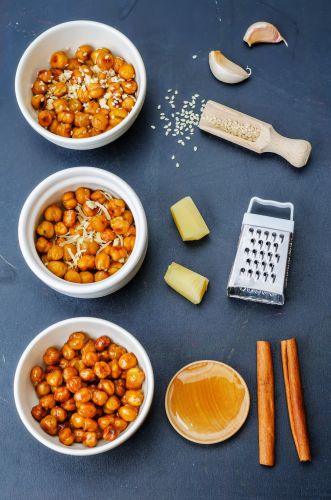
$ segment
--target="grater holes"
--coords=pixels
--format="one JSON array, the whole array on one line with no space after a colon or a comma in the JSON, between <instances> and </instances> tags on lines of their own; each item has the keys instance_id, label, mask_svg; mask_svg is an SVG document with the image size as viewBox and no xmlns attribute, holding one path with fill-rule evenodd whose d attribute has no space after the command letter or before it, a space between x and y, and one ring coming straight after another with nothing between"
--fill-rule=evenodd
<instances>
[{"instance_id":1,"label":"grater holes","mask_svg":"<svg viewBox=\"0 0 331 500\"><path fill-rule=\"evenodd\" d=\"M254 260L254 264L256 268L258 268L259 262L256 260Z\"/></svg>"},{"instance_id":2,"label":"grater holes","mask_svg":"<svg viewBox=\"0 0 331 500\"><path fill-rule=\"evenodd\" d=\"M265 252L261 250L260 252L260 256L262 260L263 259L265 254Z\"/></svg>"},{"instance_id":3,"label":"grater holes","mask_svg":"<svg viewBox=\"0 0 331 500\"><path fill-rule=\"evenodd\" d=\"M275 254L275 259L277 260L277 264L278 263L280 259L280 255L279 254Z\"/></svg>"},{"instance_id":4,"label":"grater holes","mask_svg":"<svg viewBox=\"0 0 331 500\"><path fill-rule=\"evenodd\" d=\"M240 272L242 275L245 274L245 268L242 267L240 270Z\"/></svg>"},{"instance_id":5,"label":"grater holes","mask_svg":"<svg viewBox=\"0 0 331 500\"><path fill-rule=\"evenodd\" d=\"M272 260L273 254L271 252L267 252L269 253L267 254L269 262Z\"/></svg>"},{"instance_id":6,"label":"grater holes","mask_svg":"<svg viewBox=\"0 0 331 500\"><path fill-rule=\"evenodd\" d=\"M275 241L277 237L277 235L274 231L272 234L272 241Z\"/></svg>"},{"instance_id":7,"label":"grater holes","mask_svg":"<svg viewBox=\"0 0 331 500\"><path fill-rule=\"evenodd\" d=\"M269 267L272 272L274 268L274 264L270 263L269 266Z\"/></svg>"},{"instance_id":8,"label":"grater holes","mask_svg":"<svg viewBox=\"0 0 331 500\"><path fill-rule=\"evenodd\" d=\"M284 239L284 235L282 234L279 235L280 243L283 243Z\"/></svg>"},{"instance_id":9,"label":"grater holes","mask_svg":"<svg viewBox=\"0 0 331 500\"><path fill-rule=\"evenodd\" d=\"M267 281L268 277L268 273L266 272L264 272L263 275L264 281Z\"/></svg>"},{"instance_id":10,"label":"grater holes","mask_svg":"<svg viewBox=\"0 0 331 500\"><path fill-rule=\"evenodd\" d=\"M246 261L246 262L248 265L249 267L251 264L251 259L248 258Z\"/></svg>"},{"instance_id":11,"label":"grater holes","mask_svg":"<svg viewBox=\"0 0 331 500\"><path fill-rule=\"evenodd\" d=\"M253 237L250 241L253 246L254 246L256 241Z\"/></svg>"},{"instance_id":12,"label":"grater holes","mask_svg":"<svg viewBox=\"0 0 331 500\"><path fill-rule=\"evenodd\" d=\"M257 253L257 251L258 250L254 249L253 248L252 253L254 256L255 257Z\"/></svg>"},{"instance_id":13,"label":"grater holes","mask_svg":"<svg viewBox=\"0 0 331 500\"><path fill-rule=\"evenodd\" d=\"M249 248L246 247L244 251L247 255L251 252L250 251Z\"/></svg>"},{"instance_id":14,"label":"grater holes","mask_svg":"<svg viewBox=\"0 0 331 500\"><path fill-rule=\"evenodd\" d=\"M276 279L276 276L273 272L271 275L271 281L274 283Z\"/></svg>"},{"instance_id":15,"label":"grater holes","mask_svg":"<svg viewBox=\"0 0 331 500\"><path fill-rule=\"evenodd\" d=\"M277 244L279 243L274 243L273 246L276 251L277 251L279 245Z\"/></svg>"},{"instance_id":16,"label":"grater holes","mask_svg":"<svg viewBox=\"0 0 331 500\"><path fill-rule=\"evenodd\" d=\"M271 242L269 241L267 241L266 244L267 249L269 250L271 245Z\"/></svg>"},{"instance_id":17,"label":"grater holes","mask_svg":"<svg viewBox=\"0 0 331 500\"><path fill-rule=\"evenodd\" d=\"M267 269L266 268L266 261L265 263L263 260L262 265L263 270Z\"/></svg>"},{"instance_id":18,"label":"grater holes","mask_svg":"<svg viewBox=\"0 0 331 500\"><path fill-rule=\"evenodd\" d=\"M258 236L259 238L262 232L260 229L257 229L256 232Z\"/></svg>"},{"instance_id":19,"label":"grater holes","mask_svg":"<svg viewBox=\"0 0 331 500\"><path fill-rule=\"evenodd\" d=\"M255 273L255 278L258 280L260 277L260 271L257 270Z\"/></svg>"},{"instance_id":20,"label":"grater holes","mask_svg":"<svg viewBox=\"0 0 331 500\"><path fill-rule=\"evenodd\" d=\"M263 245L263 241L260 239L258 242L258 243L260 247L261 249Z\"/></svg>"},{"instance_id":21,"label":"grater holes","mask_svg":"<svg viewBox=\"0 0 331 500\"><path fill-rule=\"evenodd\" d=\"M249 278L251 278L253 273L253 272L250 268L247 273Z\"/></svg>"},{"instance_id":22,"label":"grater holes","mask_svg":"<svg viewBox=\"0 0 331 500\"><path fill-rule=\"evenodd\" d=\"M264 235L266 242L268 239L269 235L269 231L264 231Z\"/></svg>"},{"instance_id":23,"label":"grater holes","mask_svg":"<svg viewBox=\"0 0 331 500\"><path fill-rule=\"evenodd\" d=\"M249 232L253 235L254 234L254 230L251 226L249 229Z\"/></svg>"}]
</instances>

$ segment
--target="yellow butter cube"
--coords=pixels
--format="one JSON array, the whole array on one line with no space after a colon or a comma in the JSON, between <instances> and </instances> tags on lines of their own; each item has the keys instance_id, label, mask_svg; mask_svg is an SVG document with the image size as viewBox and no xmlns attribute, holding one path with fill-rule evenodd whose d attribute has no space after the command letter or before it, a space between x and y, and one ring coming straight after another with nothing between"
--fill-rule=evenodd
<instances>
[{"instance_id":1,"label":"yellow butter cube","mask_svg":"<svg viewBox=\"0 0 331 500\"><path fill-rule=\"evenodd\" d=\"M183 241L190 241L199 240L210 233L209 229L202 216L191 197L187 196L176 203L170 208L173 218L181 237Z\"/></svg>"},{"instance_id":2,"label":"yellow butter cube","mask_svg":"<svg viewBox=\"0 0 331 500\"><path fill-rule=\"evenodd\" d=\"M176 291L194 304L199 304L201 301L207 289L209 282L207 278L174 262L170 264L164 277L167 284Z\"/></svg>"}]
</instances>

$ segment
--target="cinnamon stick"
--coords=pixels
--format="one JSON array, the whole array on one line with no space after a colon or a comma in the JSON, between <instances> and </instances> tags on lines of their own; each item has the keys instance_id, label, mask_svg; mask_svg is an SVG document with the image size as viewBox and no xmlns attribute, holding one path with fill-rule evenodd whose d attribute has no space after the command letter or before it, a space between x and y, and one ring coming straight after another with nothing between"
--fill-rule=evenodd
<instances>
[{"instance_id":1,"label":"cinnamon stick","mask_svg":"<svg viewBox=\"0 0 331 500\"><path fill-rule=\"evenodd\" d=\"M269 342L265 341L257 341L257 390L258 412L259 453L259 464L267 466L273 466L275 462L274 450L275 448L275 417L274 394L274 379L271 346Z\"/></svg>"},{"instance_id":2,"label":"cinnamon stick","mask_svg":"<svg viewBox=\"0 0 331 500\"><path fill-rule=\"evenodd\" d=\"M298 456L300 461L311 461L311 456L304 403L301 383L299 363L296 338L281 341L281 350L283 370L284 379L288 410L291 429Z\"/></svg>"}]
</instances>

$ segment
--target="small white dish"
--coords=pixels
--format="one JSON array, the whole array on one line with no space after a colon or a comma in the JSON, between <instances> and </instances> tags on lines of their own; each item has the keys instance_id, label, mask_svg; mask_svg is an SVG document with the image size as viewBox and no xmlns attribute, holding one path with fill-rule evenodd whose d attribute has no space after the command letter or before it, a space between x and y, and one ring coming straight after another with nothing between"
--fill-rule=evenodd
<instances>
[{"instance_id":1,"label":"small white dish","mask_svg":"<svg viewBox=\"0 0 331 500\"><path fill-rule=\"evenodd\" d=\"M23 115L34 130L51 142L62 147L78 150L86 150L98 148L114 141L126 132L134 122L139 114L143 105L146 93L146 73L144 64L139 52L133 43L122 33L114 28L102 23L86 20L80 20L63 23L55 26L44 32L29 45L22 56L17 68L15 80L15 91L18 104ZM114 54L122 57L134 66L138 85L136 104L128 115L120 124L109 131L93 137L84 139L75 139L58 136L39 125L36 113L31 104L31 87L39 70L49 67L49 60L52 53L59 50L76 50L81 44L89 44L95 48L104 47L109 48Z\"/></svg>"},{"instance_id":2,"label":"small white dish","mask_svg":"<svg viewBox=\"0 0 331 500\"><path fill-rule=\"evenodd\" d=\"M31 193L25 202L20 215L18 229L19 244L24 258L33 273L42 281L53 289L65 295L80 298L96 298L110 294L120 289L133 278L140 268L146 255L148 240L147 220L144 209L136 193L126 182L117 176L105 170L92 167L74 167L57 172L43 180ZM136 239L134 248L128 260L118 272L104 280L89 284L72 283L56 276L47 269L41 260L35 248L36 234L36 228L40 221L45 208L52 203L59 203L63 194L67 191L73 191L80 186L106 190L115 196L124 199L133 214L136 227Z\"/></svg>"},{"instance_id":3,"label":"small white dish","mask_svg":"<svg viewBox=\"0 0 331 500\"><path fill-rule=\"evenodd\" d=\"M106 320L90 317L79 317L65 320L52 325L41 332L32 340L23 353L17 366L14 381L14 397L17 410L22 421L27 429L40 443L57 452L69 455L80 456L94 455L111 450L120 445L132 436L138 429L146 418L152 402L154 390L154 377L151 362L144 348L134 336L119 326ZM145 380L143 386L144 400L137 417L112 443L101 439L95 448L86 448L83 444L76 443L71 446L66 446L61 443L57 436L51 436L44 432L37 421L31 416L31 408L38 403L38 398L30 380L30 372L33 366L42 364L42 357L46 349L53 345L62 345L73 331L83 331L95 339L102 335L108 335L114 342L123 346L129 351L136 355L139 365L145 374Z\"/></svg>"}]
</instances>

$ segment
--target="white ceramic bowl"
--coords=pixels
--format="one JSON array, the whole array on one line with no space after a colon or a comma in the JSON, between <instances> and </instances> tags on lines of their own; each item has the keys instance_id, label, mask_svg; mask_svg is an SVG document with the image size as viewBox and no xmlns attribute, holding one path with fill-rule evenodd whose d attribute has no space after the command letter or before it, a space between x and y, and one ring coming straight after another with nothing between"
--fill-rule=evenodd
<instances>
[{"instance_id":1,"label":"white ceramic bowl","mask_svg":"<svg viewBox=\"0 0 331 500\"><path fill-rule=\"evenodd\" d=\"M146 73L143 61L136 47L124 34L108 25L92 21L84 20L63 23L55 26L43 33L30 44L22 56L17 69L15 81L15 91L18 104L25 118L35 131L53 143L66 148L80 150L94 149L111 143L127 131L134 122L142 108L146 93ZM75 51L78 46L83 44L89 44L96 48L101 47L109 48L114 54L122 57L134 66L136 74L136 80L138 84L137 101L131 112L120 124L109 131L94 137L83 139L74 139L62 137L52 133L38 124L36 112L31 105L31 87L36 78L37 72L41 69L49 67L49 60L52 53L58 50L68 50Z\"/></svg>"},{"instance_id":2,"label":"white ceramic bowl","mask_svg":"<svg viewBox=\"0 0 331 500\"><path fill-rule=\"evenodd\" d=\"M20 417L27 430L41 443L55 451L65 454L78 456L99 454L110 450L120 445L132 436L138 429L146 418L152 402L154 390L154 379L152 366L149 358L144 348L136 338L118 325L105 320L89 317L79 317L65 320L52 325L40 333L32 340L23 353L17 367L14 380L14 399ZM30 381L30 371L34 365L43 365L42 357L46 349L53 345L62 346L73 331L83 331L95 339L102 335L107 335L115 342L125 347L129 352L133 352L137 357L139 365L145 374L145 380L143 384L144 400L136 420L129 424L126 430L121 433L116 440L109 442L101 439L95 448L86 448L83 444L76 443L69 447L62 444L56 436L51 436L44 432L37 421L31 416L31 408L39 402L35 390Z\"/></svg>"},{"instance_id":3,"label":"white ceramic bowl","mask_svg":"<svg viewBox=\"0 0 331 500\"><path fill-rule=\"evenodd\" d=\"M19 244L25 261L36 276L53 289L65 295L80 298L96 298L110 294L118 290L128 283L135 275L141 266L146 255L148 240L147 222L143 207L137 195L127 183L116 175L104 170L92 167L75 167L60 171L48 177L33 190L25 202L20 215L18 230ZM36 234L36 228L40 221L44 210L49 204L59 203L63 194L67 191L73 191L80 186L84 186L94 189L105 189L116 197L124 199L133 214L136 227L136 239L134 248L128 260L118 272L105 280L89 284L80 284L68 282L56 276L47 269L42 262L35 248Z\"/></svg>"}]
</instances>

